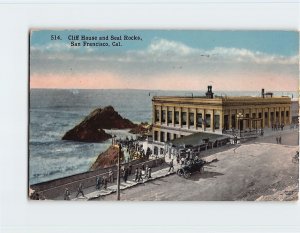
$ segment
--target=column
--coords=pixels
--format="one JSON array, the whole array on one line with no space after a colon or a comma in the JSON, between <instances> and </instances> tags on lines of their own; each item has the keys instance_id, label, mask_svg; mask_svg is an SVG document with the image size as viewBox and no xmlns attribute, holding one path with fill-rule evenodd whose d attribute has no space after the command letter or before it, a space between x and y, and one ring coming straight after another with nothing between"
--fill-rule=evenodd
<instances>
[{"instance_id":1,"label":"column","mask_svg":"<svg viewBox=\"0 0 300 233\"><path fill-rule=\"evenodd\" d=\"M284 124L286 124L286 111L285 106L283 109L284 113L283 118Z\"/></svg>"},{"instance_id":2,"label":"column","mask_svg":"<svg viewBox=\"0 0 300 233\"><path fill-rule=\"evenodd\" d=\"M159 109L159 122L161 126L162 123L162 106L160 106Z\"/></svg>"},{"instance_id":3,"label":"column","mask_svg":"<svg viewBox=\"0 0 300 233\"><path fill-rule=\"evenodd\" d=\"M211 128L213 132L215 131L214 122L214 115L215 111L213 108L211 118Z\"/></svg>"},{"instance_id":4,"label":"column","mask_svg":"<svg viewBox=\"0 0 300 233\"><path fill-rule=\"evenodd\" d=\"M194 126L196 130L198 129L197 124L197 110L195 107L194 112Z\"/></svg>"},{"instance_id":5,"label":"column","mask_svg":"<svg viewBox=\"0 0 300 233\"><path fill-rule=\"evenodd\" d=\"M156 122L155 121L155 115L156 109L156 105L153 104L152 107L152 111L153 109L152 114L152 120L154 126Z\"/></svg>"},{"instance_id":6,"label":"column","mask_svg":"<svg viewBox=\"0 0 300 233\"><path fill-rule=\"evenodd\" d=\"M175 107L173 107L172 110L172 124L174 128L175 126Z\"/></svg>"},{"instance_id":7,"label":"column","mask_svg":"<svg viewBox=\"0 0 300 233\"><path fill-rule=\"evenodd\" d=\"M271 125L271 117L270 108L268 108L268 126L270 129Z\"/></svg>"},{"instance_id":8,"label":"column","mask_svg":"<svg viewBox=\"0 0 300 233\"><path fill-rule=\"evenodd\" d=\"M189 115L189 108L187 108L187 113L186 111L187 118L186 116L187 120L186 118L187 121L186 123L187 125L188 130L190 128Z\"/></svg>"},{"instance_id":9,"label":"column","mask_svg":"<svg viewBox=\"0 0 300 233\"><path fill-rule=\"evenodd\" d=\"M181 129L182 125L182 121L181 117L182 113L182 109L180 106L179 111L179 126Z\"/></svg>"},{"instance_id":10,"label":"column","mask_svg":"<svg viewBox=\"0 0 300 233\"><path fill-rule=\"evenodd\" d=\"M222 109L220 112L220 120L219 124L221 126L219 126L222 133L224 128L223 121L224 123L224 121L223 117L224 119L224 115Z\"/></svg>"},{"instance_id":11,"label":"column","mask_svg":"<svg viewBox=\"0 0 300 233\"><path fill-rule=\"evenodd\" d=\"M207 110L203 109L202 116L202 128L204 132L206 129L205 124L206 120L205 117L206 111Z\"/></svg>"},{"instance_id":12,"label":"column","mask_svg":"<svg viewBox=\"0 0 300 233\"><path fill-rule=\"evenodd\" d=\"M282 123L281 112L281 108L279 106L279 123L281 124Z\"/></svg>"},{"instance_id":13,"label":"column","mask_svg":"<svg viewBox=\"0 0 300 233\"><path fill-rule=\"evenodd\" d=\"M265 115L264 108L262 108L262 128L265 128Z\"/></svg>"},{"instance_id":14,"label":"column","mask_svg":"<svg viewBox=\"0 0 300 233\"><path fill-rule=\"evenodd\" d=\"M229 130L231 130L232 126L232 122L231 109L229 109Z\"/></svg>"},{"instance_id":15,"label":"column","mask_svg":"<svg viewBox=\"0 0 300 233\"><path fill-rule=\"evenodd\" d=\"M292 122L292 118L291 109L289 106L288 110L289 108L289 124L293 123Z\"/></svg>"}]
</instances>

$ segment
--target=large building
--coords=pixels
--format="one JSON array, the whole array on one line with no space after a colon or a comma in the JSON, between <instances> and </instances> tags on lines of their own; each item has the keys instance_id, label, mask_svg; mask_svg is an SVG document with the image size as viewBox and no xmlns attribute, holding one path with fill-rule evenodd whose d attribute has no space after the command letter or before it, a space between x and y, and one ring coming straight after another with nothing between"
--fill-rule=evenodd
<instances>
[{"instance_id":1,"label":"large building","mask_svg":"<svg viewBox=\"0 0 300 233\"><path fill-rule=\"evenodd\" d=\"M257 97L243 96L236 97L222 96L214 96L212 90L212 86L208 86L208 90L205 96L190 97L170 96L156 96L152 98L153 110L153 143L161 146L167 141L169 141L184 136L199 132L205 132L221 134L229 130L235 129L241 131L265 128L277 124L282 124L287 125L291 123L291 98L286 96L278 97L274 96L273 93L265 93L263 88L261 96Z\"/></svg>"}]
</instances>

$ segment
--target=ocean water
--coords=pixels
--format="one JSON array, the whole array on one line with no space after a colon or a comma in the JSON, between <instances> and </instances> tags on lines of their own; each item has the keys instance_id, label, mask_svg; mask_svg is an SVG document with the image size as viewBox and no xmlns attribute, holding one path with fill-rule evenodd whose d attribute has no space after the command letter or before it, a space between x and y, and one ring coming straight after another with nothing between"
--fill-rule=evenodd
<instances>
[{"instance_id":1,"label":"ocean water","mask_svg":"<svg viewBox=\"0 0 300 233\"><path fill-rule=\"evenodd\" d=\"M124 117L136 123L144 122L146 121L151 122L152 106L151 98L155 95L173 95L190 96L203 95L205 91L201 92L177 91L121 90L72 90L38 89L30 89L29 126L29 183L33 184L78 173L87 171L96 158L98 154L107 149L111 142L110 140L100 143L86 143L66 141L61 140L64 133L82 121L93 109L110 105ZM261 92L217 92L214 94L223 95L242 95L259 96ZM127 131L121 130L112 131L108 130L108 133L112 133L124 138L129 135ZM298 97L296 92L277 92L276 95L289 95L294 97Z\"/></svg>"}]
</instances>

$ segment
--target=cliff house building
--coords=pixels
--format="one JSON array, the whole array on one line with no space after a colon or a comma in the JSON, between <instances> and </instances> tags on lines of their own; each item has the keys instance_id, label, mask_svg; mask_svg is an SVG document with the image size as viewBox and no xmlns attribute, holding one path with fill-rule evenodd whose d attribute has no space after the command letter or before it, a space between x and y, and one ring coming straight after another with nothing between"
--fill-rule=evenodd
<instances>
[{"instance_id":1,"label":"cliff house building","mask_svg":"<svg viewBox=\"0 0 300 233\"><path fill-rule=\"evenodd\" d=\"M292 120L291 111L291 98L287 96L276 97L271 93L265 93L263 88L260 96L256 97L248 96L238 96L234 97L228 96L215 96L212 90L212 86L209 86L205 96L186 97L178 96L154 96L152 100L153 120L153 144L162 147L164 143L178 138L196 133L203 132L218 134L225 134L228 132L236 130L240 131L252 131L265 128L270 128L276 124L290 125Z\"/></svg>"}]
</instances>

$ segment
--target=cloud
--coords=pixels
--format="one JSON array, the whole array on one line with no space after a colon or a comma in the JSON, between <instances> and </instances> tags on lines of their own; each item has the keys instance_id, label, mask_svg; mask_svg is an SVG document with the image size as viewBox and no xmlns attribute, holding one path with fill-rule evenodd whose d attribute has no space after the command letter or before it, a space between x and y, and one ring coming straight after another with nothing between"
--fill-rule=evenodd
<instances>
[{"instance_id":1,"label":"cloud","mask_svg":"<svg viewBox=\"0 0 300 233\"><path fill-rule=\"evenodd\" d=\"M236 48L218 47L208 50L191 47L181 42L169 40L161 38L155 38L148 46L143 49L137 50L116 50L112 53L110 49L105 50L97 47L87 49L85 48L75 48L63 43L54 43L31 47L31 74L35 77L34 82L36 87L43 84L38 82L38 78L46 77L56 79L50 86L60 85L59 76L69 77L70 82L65 81L70 87L72 82L80 85L77 78L76 80L70 77L80 76L81 84L86 76L90 87L97 83L103 77L107 77L106 80L114 80L108 82L111 89L115 83L119 87L123 85L127 87L148 89L145 85L159 86L160 82L163 86L169 81L169 88L188 87L188 84L184 85L185 81L189 83L191 87L205 83L211 80L217 83L229 84L223 80L231 80L229 83L237 83L247 85L254 80L256 81L250 85L262 85L258 81L257 76L269 81L276 80L277 86L282 87L297 85L299 72L298 67L299 63L298 56L286 56L275 54L269 54L258 51L254 51L243 48ZM168 80L163 77L169 78Z\"/></svg>"}]
</instances>

